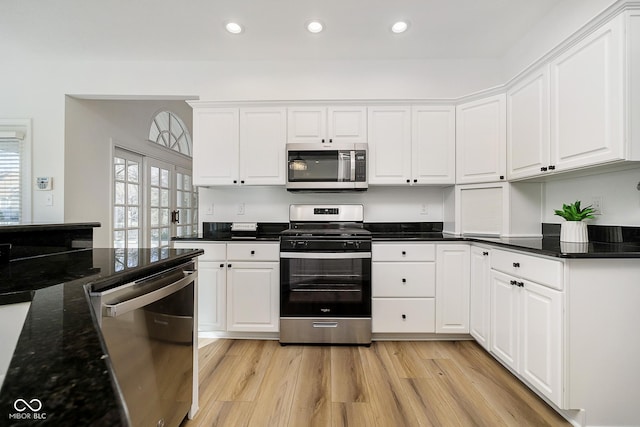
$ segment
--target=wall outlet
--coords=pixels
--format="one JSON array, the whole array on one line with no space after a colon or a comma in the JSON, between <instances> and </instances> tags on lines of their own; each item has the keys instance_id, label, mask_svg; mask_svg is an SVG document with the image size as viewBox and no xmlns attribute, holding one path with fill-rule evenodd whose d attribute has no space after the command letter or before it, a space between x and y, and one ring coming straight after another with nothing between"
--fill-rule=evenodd
<instances>
[{"instance_id":1,"label":"wall outlet","mask_svg":"<svg viewBox=\"0 0 640 427\"><path fill-rule=\"evenodd\" d=\"M238 205L237 214L240 215L244 215L245 213L245 203L241 203L239 204Z\"/></svg>"},{"instance_id":2,"label":"wall outlet","mask_svg":"<svg viewBox=\"0 0 640 427\"><path fill-rule=\"evenodd\" d=\"M426 203L422 203L420 209L420 215L427 215L428 213L428 205Z\"/></svg>"},{"instance_id":3,"label":"wall outlet","mask_svg":"<svg viewBox=\"0 0 640 427\"><path fill-rule=\"evenodd\" d=\"M603 197L601 196L592 196L592 200L591 204L593 209L599 214L603 214L604 212L603 201Z\"/></svg>"}]
</instances>

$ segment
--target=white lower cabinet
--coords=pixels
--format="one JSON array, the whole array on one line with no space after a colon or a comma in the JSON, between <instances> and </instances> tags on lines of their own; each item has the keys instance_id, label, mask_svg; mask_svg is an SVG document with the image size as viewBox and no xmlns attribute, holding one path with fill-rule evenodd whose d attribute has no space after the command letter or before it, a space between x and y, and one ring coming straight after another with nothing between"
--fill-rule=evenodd
<instances>
[{"instance_id":1,"label":"white lower cabinet","mask_svg":"<svg viewBox=\"0 0 640 427\"><path fill-rule=\"evenodd\" d=\"M372 244L372 333L431 333L435 331L435 289L436 285L435 248L434 244L416 243L387 242Z\"/></svg>"},{"instance_id":2,"label":"white lower cabinet","mask_svg":"<svg viewBox=\"0 0 640 427\"><path fill-rule=\"evenodd\" d=\"M470 251L470 307L469 332L482 347L489 350L490 316L490 288L491 280L490 269L491 249L485 247L471 246Z\"/></svg>"},{"instance_id":3,"label":"white lower cabinet","mask_svg":"<svg viewBox=\"0 0 640 427\"><path fill-rule=\"evenodd\" d=\"M562 336L563 326L563 291L531 281L525 274L518 275L497 271L494 264L491 273L491 304L490 351L501 361L552 402L562 408L563 402ZM546 267L545 259L497 250L492 255L492 260L507 257L513 259L509 267L517 269L528 265L528 261L536 261L540 270L530 270L532 274L538 274L542 271L554 272L559 261L549 260ZM561 275L555 285L559 288L563 287ZM500 256L494 257L499 252Z\"/></svg>"},{"instance_id":4,"label":"white lower cabinet","mask_svg":"<svg viewBox=\"0 0 640 427\"><path fill-rule=\"evenodd\" d=\"M434 298L373 298L372 307L372 332L377 333L419 333L434 332L435 328L435 302Z\"/></svg>"},{"instance_id":5,"label":"white lower cabinet","mask_svg":"<svg viewBox=\"0 0 640 427\"><path fill-rule=\"evenodd\" d=\"M228 331L233 332L277 332L279 328L279 244L270 242L260 243L209 243L201 241L174 241L174 248L200 248L206 252L198 258L198 332Z\"/></svg>"},{"instance_id":6,"label":"white lower cabinet","mask_svg":"<svg viewBox=\"0 0 640 427\"><path fill-rule=\"evenodd\" d=\"M237 332L277 332L279 328L279 243L228 243L227 248L227 330Z\"/></svg>"},{"instance_id":7,"label":"white lower cabinet","mask_svg":"<svg viewBox=\"0 0 640 427\"><path fill-rule=\"evenodd\" d=\"M227 331L258 332L277 332L279 325L279 262L229 262L227 276Z\"/></svg>"},{"instance_id":8,"label":"white lower cabinet","mask_svg":"<svg viewBox=\"0 0 640 427\"><path fill-rule=\"evenodd\" d=\"M174 248L190 248L203 249L205 253L198 258L198 302L197 306L198 312L198 332L222 331L226 330L226 243L210 243L198 241L180 241L173 244Z\"/></svg>"},{"instance_id":9,"label":"white lower cabinet","mask_svg":"<svg viewBox=\"0 0 640 427\"><path fill-rule=\"evenodd\" d=\"M469 333L469 321L470 261L470 249L468 244L437 244L436 301L436 333Z\"/></svg>"}]
</instances>

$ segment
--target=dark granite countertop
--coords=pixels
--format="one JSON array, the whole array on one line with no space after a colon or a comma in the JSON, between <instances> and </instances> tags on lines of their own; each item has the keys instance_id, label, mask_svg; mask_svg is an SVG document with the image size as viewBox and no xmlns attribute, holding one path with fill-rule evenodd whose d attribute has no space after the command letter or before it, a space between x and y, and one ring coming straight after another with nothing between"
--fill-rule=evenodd
<instances>
[{"instance_id":1,"label":"dark granite countertop","mask_svg":"<svg viewBox=\"0 0 640 427\"><path fill-rule=\"evenodd\" d=\"M122 403L112 378L112 373L99 330L87 294L88 287L107 287L167 268L204 253L200 250L152 249L122 250L113 249L85 249L27 259L16 260L0 265L0 304L31 299L31 304L0 393L0 426L44 425L65 426L127 426ZM34 420L35 412L30 420L10 418L18 412L13 405L17 399L39 399L42 404L38 420Z\"/></svg>"},{"instance_id":2,"label":"dark granite countertop","mask_svg":"<svg viewBox=\"0 0 640 427\"><path fill-rule=\"evenodd\" d=\"M542 224L542 237L523 237L517 238L482 236L459 236L443 233L443 222L411 222L407 223L365 223L365 228L371 231L373 242L398 241L417 242L462 241L491 244L510 249L519 250L535 254L561 258L640 258L640 229L636 227L606 226L589 226L590 243L582 244L560 242L559 236L560 228L559 224ZM243 241L278 241L280 232L288 227L287 223L258 223L258 232L254 238L239 238L230 234L231 223L205 223L203 235L174 238L173 241L218 241L222 242Z\"/></svg>"}]
</instances>

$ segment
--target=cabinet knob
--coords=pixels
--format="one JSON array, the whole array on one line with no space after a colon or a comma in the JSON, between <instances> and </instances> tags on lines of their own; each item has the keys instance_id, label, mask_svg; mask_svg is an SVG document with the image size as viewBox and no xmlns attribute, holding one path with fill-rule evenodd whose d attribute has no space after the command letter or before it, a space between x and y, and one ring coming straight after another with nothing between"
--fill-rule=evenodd
<instances>
[{"instance_id":1,"label":"cabinet knob","mask_svg":"<svg viewBox=\"0 0 640 427\"><path fill-rule=\"evenodd\" d=\"M551 165L547 168L550 170L555 170L556 168L556 166L555 165Z\"/></svg>"},{"instance_id":2,"label":"cabinet knob","mask_svg":"<svg viewBox=\"0 0 640 427\"><path fill-rule=\"evenodd\" d=\"M403 320L406 320L406 316L407 315L403 314L401 315Z\"/></svg>"},{"instance_id":3,"label":"cabinet knob","mask_svg":"<svg viewBox=\"0 0 640 427\"><path fill-rule=\"evenodd\" d=\"M255 255L255 250L251 250L250 253L251 255Z\"/></svg>"},{"instance_id":4,"label":"cabinet knob","mask_svg":"<svg viewBox=\"0 0 640 427\"><path fill-rule=\"evenodd\" d=\"M325 139L321 139L321 142L324 143L325 143Z\"/></svg>"},{"instance_id":5,"label":"cabinet knob","mask_svg":"<svg viewBox=\"0 0 640 427\"><path fill-rule=\"evenodd\" d=\"M240 183L243 184L246 182L243 180L241 180Z\"/></svg>"},{"instance_id":6,"label":"cabinet knob","mask_svg":"<svg viewBox=\"0 0 640 427\"><path fill-rule=\"evenodd\" d=\"M402 251L402 255L405 256L406 256L406 251Z\"/></svg>"},{"instance_id":7,"label":"cabinet knob","mask_svg":"<svg viewBox=\"0 0 640 427\"><path fill-rule=\"evenodd\" d=\"M499 177L500 180L504 180L506 178L502 175L500 176Z\"/></svg>"},{"instance_id":8,"label":"cabinet knob","mask_svg":"<svg viewBox=\"0 0 640 427\"><path fill-rule=\"evenodd\" d=\"M510 283L510 285L515 286L517 284L516 280L511 280Z\"/></svg>"},{"instance_id":9,"label":"cabinet knob","mask_svg":"<svg viewBox=\"0 0 640 427\"><path fill-rule=\"evenodd\" d=\"M417 179L414 179L413 182L416 183L417 183Z\"/></svg>"},{"instance_id":10,"label":"cabinet knob","mask_svg":"<svg viewBox=\"0 0 640 427\"><path fill-rule=\"evenodd\" d=\"M222 269L224 267L224 263L221 263L220 266Z\"/></svg>"},{"instance_id":11,"label":"cabinet knob","mask_svg":"<svg viewBox=\"0 0 640 427\"><path fill-rule=\"evenodd\" d=\"M410 183L410 179L408 179L407 178L406 183Z\"/></svg>"},{"instance_id":12,"label":"cabinet knob","mask_svg":"<svg viewBox=\"0 0 640 427\"><path fill-rule=\"evenodd\" d=\"M230 268L232 267L232 264L228 264L227 267Z\"/></svg>"},{"instance_id":13,"label":"cabinet knob","mask_svg":"<svg viewBox=\"0 0 640 427\"><path fill-rule=\"evenodd\" d=\"M543 171L543 172L548 170L548 168L546 167L541 167L540 170Z\"/></svg>"},{"instance_id":14,"label":"cabinet knob","mask_svg":"<svg viewBox=\"0 0 640 427\"><path fill-rule=\"evenodd\" d=\"M483 251L482 254L484 256L488 256L489 254L489 252L485 251Z\"/></svg>"},{"instance_id":15,"label":"cabinet knob","mask_svg":"<svg viewBox=\"0 0 640 427\"><path fill-rule=\"evenodd\" d=\"M518 262L514 262L513 265L514 268L518 268L520 267L520 263Z\"/></svg>"},{"instance_id":16,"label":"cabinet knob","mask_svg":"<svg viewBox=\"0 0 640 427\"><path fill-rule=\"evenodd\" d=\"M520 281L516 283L518 287L524 287L524 282Z\"/></svg>"},{"instance_id":17,"label":"cabinet knob","mask_svg":"<svg viewBox=\"0 0 640 427\"><path fill-rule=\"evenodd\" d=\"M329 142L332 143L333 142L332 139L329 139Z\"/></svg>"},{"instance_id":18,"label":"cabinet knob","mask_svg":"<svg viewBox=\"0 0 640 427\"><path fill-rule=\"evenodd\" d=\"M402 283L407 283L407 279L406 278L402 278Z\"/></svg>"},{"instance_id":19,"label":"cabinet knob","mask_svg":"<svg viewBox=\"0 0 640 427\"><path fill-rule=\"evenodd\" d=\"M233 180L233 183L236 184L237 184L238 181L237 180Z\"/></svg>"}]
</instances>

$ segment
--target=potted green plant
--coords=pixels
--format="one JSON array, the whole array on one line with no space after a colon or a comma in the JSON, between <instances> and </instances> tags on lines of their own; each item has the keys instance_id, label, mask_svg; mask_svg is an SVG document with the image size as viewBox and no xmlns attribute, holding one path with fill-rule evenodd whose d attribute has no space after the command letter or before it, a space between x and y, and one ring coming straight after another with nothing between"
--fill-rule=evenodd
<instances>
[{"instance_id":1,"label":"potted green plant","mask_svg":"<svg viewBox=\"0 0 640 427\"><path fill-rule=\"evenodd\" d=\"M560 242L588 242L587 224L582 220L595 218L596 210L590 205L582 209L581 204L579 200L569 204L563 204L562 210L555 210L555 214L565 219L561 226Z\"/></svg>"}]
</instances>

